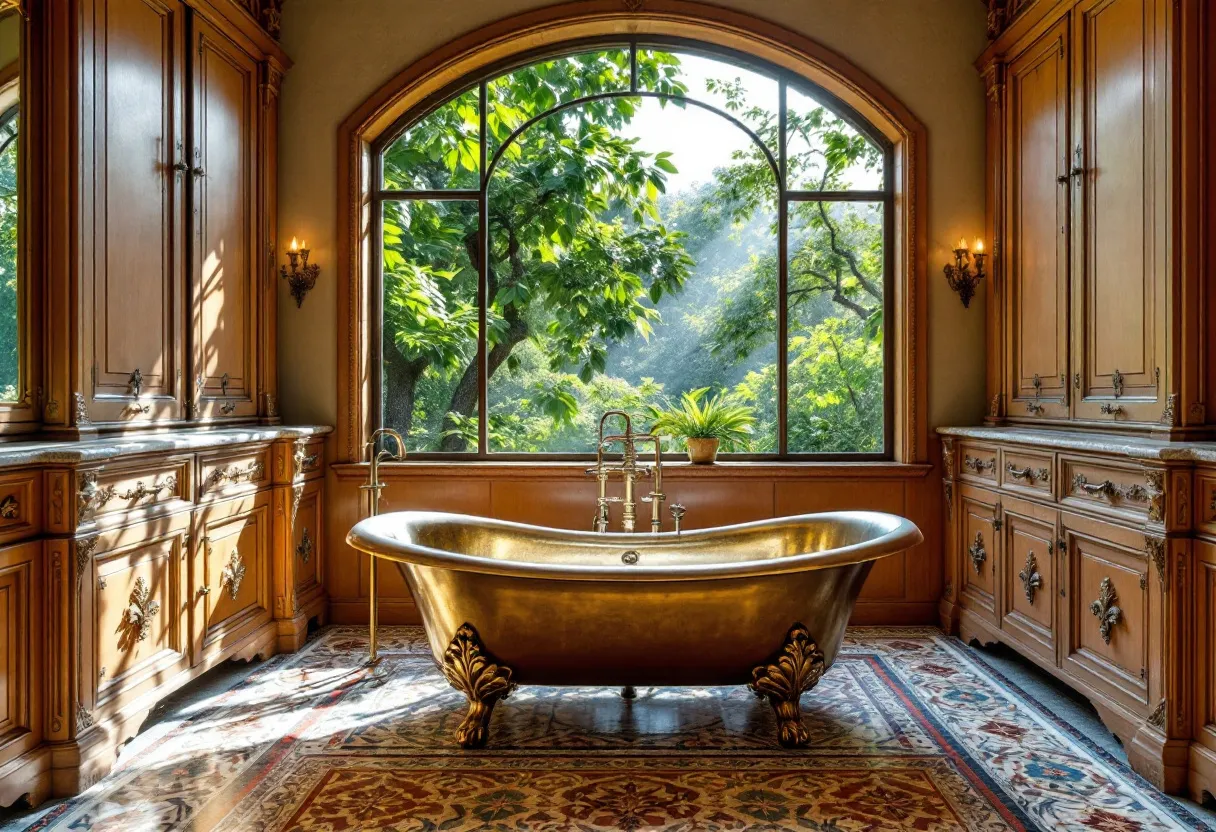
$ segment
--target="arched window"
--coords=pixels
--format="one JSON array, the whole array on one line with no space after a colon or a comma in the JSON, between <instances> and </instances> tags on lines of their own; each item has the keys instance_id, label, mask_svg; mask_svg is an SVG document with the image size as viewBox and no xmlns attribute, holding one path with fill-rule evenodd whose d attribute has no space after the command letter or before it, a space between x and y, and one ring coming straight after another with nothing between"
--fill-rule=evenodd
<instances>
[{"instance_id":1,"label":"arched window","mask_svg":"<svg viewBox=\"0 0 1216 832\"><path fill-rule=\"evenodd\" d=\"M844 104L799 77L741 54L703 44L649 39L585 43L557 54L534 55L467 80L410 111L373 144L372 218L380 256L373 255L372 289L382 300L372 349L378 349L380 422L403 432L412 454L496 455L593 454L598 416L607 409L625 409L644 427L661 413L713 407L738 429L724 450L744 458L802 457L890 458L892 432L890 351L884 334L891 304L893 171L891 143Z\"/></svg>"}]
</instances>

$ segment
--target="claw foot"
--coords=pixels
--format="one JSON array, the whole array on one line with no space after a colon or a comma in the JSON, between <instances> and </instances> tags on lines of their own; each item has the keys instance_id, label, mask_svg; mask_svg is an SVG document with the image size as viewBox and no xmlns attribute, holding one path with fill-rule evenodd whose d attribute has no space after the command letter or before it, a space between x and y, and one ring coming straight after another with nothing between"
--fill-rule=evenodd
<instances>
[{"instance_id":1,"label":"claw foot","mask_svg":"<svg viewBox=\"0 0 1216 832\"><path fill-rule=\"evenodd\" d=\"M510 694L516 686L510 667L495 663L482 644L475 628L466 623L460 627L444 655L442 670L449 683L469 699L468 712L456 732L456 740L463 748L478 748L486 743L488 736L488 724L496 703Z\"/></svg>"},{"instance_id":2,"label":"claw foot","mask_svg":"<svg viewBox=\"0 0 1216 832\"><path fill-rule=\"evenodd\" d=\"M784 645L770 663L758 667L753 670L751 688L756 695L767 699L773 708L778 722L778 740L782 746L790 748L803 747L809 742L809 735L802 723L799 699L802 693L814 687L825 672L823 653L802 624L795 624L788 633Z\"/></svg>"}]
</instances>

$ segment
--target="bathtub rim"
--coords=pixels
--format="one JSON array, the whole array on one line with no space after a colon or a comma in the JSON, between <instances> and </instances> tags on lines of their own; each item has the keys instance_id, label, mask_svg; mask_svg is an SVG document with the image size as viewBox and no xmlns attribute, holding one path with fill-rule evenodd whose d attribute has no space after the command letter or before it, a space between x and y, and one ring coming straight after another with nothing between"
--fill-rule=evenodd
<instances>
[{"instance_id":1,"label":"bathtub rim","mask_svg":"<svg viewBox=\"0 0 1216 832\"><path fill-rule=\"evenodd\" d=\"M925 537L910 519L886 512L856 510L810 513L681 532L643 533L606 533L559 529L466 514L432 511L406 511L390 512L361 520L347 533L346 542L360 552L400 563L510 577L579 581L655 582L739 578L793 573L862 563L902 552L922 543ZM405 541L383 531L413 520L463 522L486 528L522 532L546 538L621 547L621 551L656 544L696 542L742 531L773 529L813 522L856 520L878 517L896 521L890 530L874 538L851 545L775 559L671 566L627 565L620 563L589 565L504 560L441 550Z\"/></svg>"}]
</instances>

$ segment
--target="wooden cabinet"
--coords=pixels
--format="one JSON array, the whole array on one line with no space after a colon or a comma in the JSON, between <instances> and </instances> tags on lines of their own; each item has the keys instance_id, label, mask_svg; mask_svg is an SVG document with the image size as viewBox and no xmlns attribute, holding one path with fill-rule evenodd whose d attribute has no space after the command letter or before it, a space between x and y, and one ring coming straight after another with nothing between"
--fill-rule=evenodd
<instances>
[{"instance_id":1,"label":"wooden cabinet","mask_svg":"<svg viewBox=\"0 0 1216 832\"><path fill-rule=\"evenodd\" d=\"M195 314L194 359L197 417L202 418L256 416L258 311L257 224L258 171L258 63L209 22L196 15L193 34L194 215L195 237L192 282Z\"/></svg>"},{"instance_id":2,"label":"wooden cabinet","mask_svg":"<svg viewBox=\"0 0 1216 832\"><path fill-rule=\"evenodd\" d=\"M236 3L215 0L64 0L65 19L54 9L48 53L81 57L64 70L79 73L79 95L51 94L49 140L68 148L80 145L79 157L65 150L49 163L51 181L80 183L78 201L68 185L48 199L49 225L74 229L69 257L49 257L47 424L78 433L206 421L275 419L275 346L274 223L265 219L273 208L274 130L261 104L275 101L287 58ZM72 39L71 19L81 20L79 39ZM59 300L80 297L79 307Z\"/></svg>"},{"instance_id":3,"label":"wooden cabinet","mask_svg":"<svg viewBox=\"0 0 1216 832\"><path fill-rule=\"evenodd\" d=\"M1085 429L1137 430L1181 439L1213 435L1215 414L1205 404L1214 395L1195 363L1211 336L1198 321L1216 319L1216 298L1202 290L1201 252L1179 258L1179 233L1197 224L1205 208L1188 195L1210 147L1203 105L1192 100L1192 87L1210 95L1201 54L1206 35L1178 28L1178 18L1199 15L1195 0L1076 0L1066 4L1042 5L987 50L980 61L990 92L991 165L990 226L996 243L990 299L997 331L991 348L1004 358L992 364L990 422L1069 422ZM1193 248L1199 237L1186 237Z\"/></svg>"},{"instance_id":4,"label":"wooden cabinet","mask_svg":"<svg viewBox=\"0 0 1216 832\"><path fill-rule=\"evenodd\" d=\"M270 621L270 552L271 548L270 493L264 491L256 495L211 505L201 511L196 522L192 601L194 609L193 646L193 661L196 665L247 637L250 633Z\"/></svg>"},{"instance_id":5,"label":"wooden cabinet","mask_svg":"<svg viewBox=\"0 0 1216 832\"><path fill-rule=\"evenodd\" d=\"M1059 599L1066 594L1060 592L1059 563L1057 556L1057 533L1058 511L1029 501L1006 497L1002 504L1002 569L1001 628L1027 650L1037 655L1046 663L1055 664L1057 660L1056 634L1059 630Z\"/></svg>"},{"instance_id":6,"label":"wooden cabinet","mask_svg":"<svg viewBox=\"0 0 1216 832\"><path fill-rule=\"evenodd\" d=\"M968 610L992 624L998 622L997 596L999 549L1000 510L997 495L989 491L964 485L960 495L959 547L963 557L959 586L961 596L969 600Z\"/></svg>"},{"instance_id":7,"label":"wooden cabinet","mask_svg":"<svg viewBox=\"0 0 1216 832\"><path fill-rule=\"evenodd\" d=\"M50 766L42 766L30 755L36 755L43 738L45 643L42 623L44 614L44 562L41 541L32 541L0 549L0 805L8 806L28 792L34 804L50 793ZM49 757L49 750L40 756Z\"/></svg>"},{"instance_id":8,"label":"wooden cabinet","mask_svg":"<svg viewBox=\"0 0 1216 832\"><path fill-rule=\"evenodd\" d=\"M1169 140L1166 79L1157 30L1165 25L1165 0L1086 0L1074 9L1074 70L1073 155L1079 174L1073 177L1074 201L1074 343L1079 389L1075 415L1080 419L1155 423L1161 415L1164 357L1164 309L1169 276L1168 203Z\"/></svg>"},{"instance_id":9,"label":"wooden cabinet","mask_svg":"<svg viewBox=\"0 0 1216 832\"><path fill-rule=\"evenodd\" d=\"M185 367L184 192L189 180L180 168L187 159L183 101L186 7L177 0L84 0L83 36L81 155L85 170L80 220L87 253L81 264L81 360L78 403L90 421L138 424L184 417L183 372Z\"/></svg>"},{"instance_id":10,"label":"wooden cabinet","mask_svg":"<svg viewBox=\"0 0 1216 832\"><path fill-rule=\"evenodd\" d=\"M1039 419L1067 419L1069 415L1069 329L1068 236L1070 195L1068 21L1065 17L1012 61L1008 69L1009 123L1005 138L1009 194L1006 223L1008 228L1006 305L1010 313L1008 412Z\"/></svg>"}]
</instances>

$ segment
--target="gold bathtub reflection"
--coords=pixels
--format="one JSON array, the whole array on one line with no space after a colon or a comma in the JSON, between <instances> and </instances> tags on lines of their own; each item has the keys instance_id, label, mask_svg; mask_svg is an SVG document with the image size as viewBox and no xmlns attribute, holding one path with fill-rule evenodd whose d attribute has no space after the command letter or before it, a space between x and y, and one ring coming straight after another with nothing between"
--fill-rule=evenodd
<instances>
[{"instance_id":1,"label":"gold bathtub reflection","mask_svg":"<svg viewBox=\"0 0 1216 832\"><path fill-rule=\"evenodd\" d=\"M429 512L396 512L362 520L348 533L348 542L361 551L398 562L420 612L434 656L449 681L470 699L470 709L456 736L465 747L483 745L492 708L518 684L658 686L747 684L776 709L782 745L798 746L808 739L800 720L799 699L834 661L857 596L875 560L921 543L921 531L909 520L885 513L857 511L810 514L677 534L609 534L558 530L471 516Z\"/></svg>"}]
</instances>

